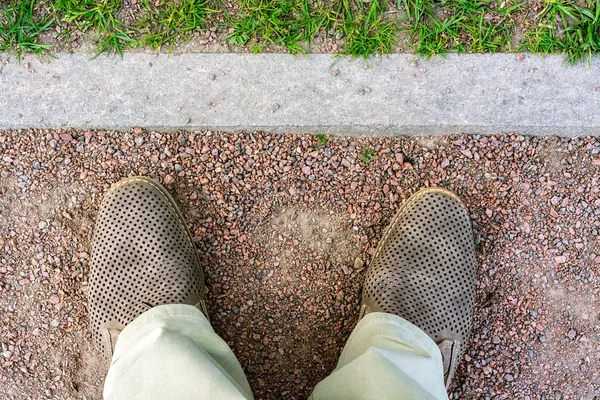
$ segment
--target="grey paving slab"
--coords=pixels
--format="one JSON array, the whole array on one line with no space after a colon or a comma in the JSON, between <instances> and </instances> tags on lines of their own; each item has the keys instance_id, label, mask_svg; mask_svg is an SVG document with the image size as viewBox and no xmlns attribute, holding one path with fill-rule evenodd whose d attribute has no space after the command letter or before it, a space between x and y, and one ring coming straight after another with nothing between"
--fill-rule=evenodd
<instances>
[{"instance_id":1,"label":"grey paving slab","mask_svg":"<svg viewBox=\"0 0 600 400\"><path fill-rule=\"evenodd\" d=\"M183 129L254 130L360 135L389 135L520 132L526 134L553 134L571 136L600 134L600 60L569 66L558 56L543 57L527 55L520 60L513 54L449 56L416 61L413 55L399 54L377 58L367 66L363 60L337 59L329 55L294 56L281 54L189 54L173 56L135 53L122 58L101 56L93 60L87 55L58 54L55 59L27 57L20 62L4 59L0 65L0 129L27 128L86 128L119 129L141 126L150 129L173 130Z\"/></svg>"}]
</instances>

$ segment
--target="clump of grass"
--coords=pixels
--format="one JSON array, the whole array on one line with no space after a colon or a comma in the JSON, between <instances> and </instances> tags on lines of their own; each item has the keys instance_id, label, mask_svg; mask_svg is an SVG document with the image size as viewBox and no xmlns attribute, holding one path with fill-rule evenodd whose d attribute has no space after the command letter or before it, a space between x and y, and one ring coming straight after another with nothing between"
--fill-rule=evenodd
<instances>
[{"instance_id":1,"label":"clump of grass","mask_svg":"<svg viewBox=\"0 0 600 400\"><path fill-rule=\"evenodd\" d=\"M333 8L326 9L322 3L317 3L315 7L307 0L238 0L240 7L237 15L230 17L228 23L233 32L229 37L230 44L249 45L254 52L261 52L267 44L282 46L292 53L304 53L319 31L328 31L333 27L344 35L345 45L340 54L366 57L376 54L390 53L394 47L396 27L396 21L384 19L384 0L334 0Z\"/></svg>"},{"instance_id":2,"label":"clump of grass","mask_svg":"<svg viewBox=\"0 0 600 400\"><path fill-rule=\"evenodd\" d=\"M460 20L456 15L443 20L438 19L435 15L431 14L423 23L417 25L417 31L411 32L413 37L417 39L416 46L416 50L418 54L429 57L433 55L446 53L450 50L455 50L462 53L463 47L458 45L459 27L458 23Z\"/></svg>"},{"instance_id":3,"label":"clump of grass","mask_svg":"<svg viewBox=\"0 0 600 400\"><path fill-rule=\"evenodd\" d=\"M522 48L541 54L564 52L567 61L573 63L587 57L590 62L592 55L600 53L600 0L587 0L586 7L582 7L569 0L546 0L546 6L538 16L539 22L537 26L526 33L526 42Z\"/></svg>"},{"instance_id":4,"label":"clump of grass","mask_svg":"<svg viewBox=\"0 0 600 400\"><path fill-rule=\"evenodd\" d=\"M238 0L239 8L237 15L229 16L228 23L232 32L228 37L230 44L241 45L249 44L254 52L261 52L266 45L284 46L290 53L306 53L303 43L309 45L320 29L328 26L331 18L330 14L324 11L323 4L319 3L314 8L308 0Z\"/></svg>"},{"instance_id":5,"label":"clump of grass","mask_svg":"<svg viewBox=\"0 0 600 400\"><path fill-rule=\"evenodd\" d=\"M525 3L512 4L508 3L498 6L495 0L448 0L438 4L432 0L403 0L406 13L409 19L410 24L406 32L410 34L415 42L415 49L419 54L427 56L445 53L449 51L479 53L494 52L510 49L510 36L514 26L513 13L522 7Z\"/></svg>"},{"instance_id":6,"label":"clump of grass","mask_svg":"<svg viewBox=\"0 0 600 400\"><path fill-rule=\"evenodd\" d=\"M41 54L47 51L49 46L40 43L40 35L51 28L52 21L47 18L36 18L35 15L37 4L36 0L16 0L4 5L0 12L0 51L14 51L20 60L22 53L30 53Z\"/></svg>"},{"instance_id":7,"label":"clump of grass","mask_svg":"<svg viewBox=\"0 0 600 400\"><path fill-rule=\"evenodd\" d=\"M146 10L145 15L139 23L141 29L147 31L142 37L141 41L152 48L159 49L166 45L169 45L169 52L172 52L176 40L184 41L189 39L194 31L202 30L206 24L206 18L209 12L211 12L208 8L208 0L182 0L178 1L166 0L159 3L150 4L148 0L143 0L143 4Z\"/></svg>"},{"instance_id":8,"label":"clump of grass","mask_svg":"<svg viewBox=\"0 0 600 400\"><path fill-rule=\"evenodd\" d=\"M98 53L116 53L122 56L122 52L124 48L129 48L134 47L139 43L132 36L135 30L131 27L123 23L117 16L122 6L122 0L55 0L54 8L61 17L64 22L76 24L78 29L85 31L93 31L95 35L95 39L98 43L97 49Z\"/></svg>"},{"instance_id":9,"label":"clump of grass","mask_svg":"<svg viewBox=\"0 0 600 400\"><path fill-rule=\"evenodd\" d=\"M455 18L446 19L445 21L438 18L435 4L433 0L402 0L403 7L407 18L408 26L404 31L409 34L414 42L415 49L419 54L427 56L444 53L448 50L450 42L455 40L458 36L457 22Z\"/></svg>"},{"instance_id":10,"label":"clump of grass","mask_svg":"<svg viewBox=\"0 0 600 400\"><path fill-rule=\"evenodd\" d=\"M340 22L336 23L340 26L345 38L345 47L340 54L366 58L376 54L386 54L393 51L396 38L396 20L384 18L385 5L382 0L373 0L369 1L357 0L337 0L337 9L336 14Z\"/></svg>"},{"instance_id":11,"label":"clump of grass","mask_svg":"<svg viewBox=\"0 0 600 400\"><path fill-rule=\"evenodd\" d=\"M324 134L318 134L317 137L317 145L320 147L324 147L327 143L329 140L329 136L328 136Z\"/></svg>"},{"instance_id":12,"label":"clump of grass","mask_svg":"<svg viewBox=\"0 0 600 400\"><path fill-rule=\"evenodd\" d=\"M372 161L375 159L375 152L373 148L364 148L362 151L362 160L363 164L367 165Z\"/></svg>"},{"instance_id":13,"label":"clump of grass","mask_svg":"<svg viewBox=\"0 0 600 400\"><path fill-rule=\"evenodd\" d=\"M454 9L461 16L465 18L459 22L460 29L466 34L468 46L468 51L472 53L483 53L496 52L510 49L511 41L511 33L515 24L512 14L524 6L524 2L513 4L507 2L502 6L497 6L496 2L492 0L454 0L452 5Z\"/></svg>"}]
</instances>

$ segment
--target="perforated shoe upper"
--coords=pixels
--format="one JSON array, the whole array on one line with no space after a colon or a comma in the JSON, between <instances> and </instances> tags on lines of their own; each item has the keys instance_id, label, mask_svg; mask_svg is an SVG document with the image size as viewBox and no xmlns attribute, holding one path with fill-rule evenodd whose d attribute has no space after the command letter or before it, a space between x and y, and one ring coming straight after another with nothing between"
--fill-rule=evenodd
<instances>
[{"instance_id":1,"label":"perforated shoe upper","mask_svg":"<svg viewBox=\"0 0 600 400\"><path fill-rule=\"evenodd\" d=\"M205 288L203 274L195 246L177 207L168 193L159 183L144 177L136 177L123 180L113 185L103 199L97 219L92 244L91 271L89 285L89 309L93 335L96 345L109 360L116 337L125 326L142 313L152 307L162 304L179 303L202 306Z\"/></svg>"},{"instance_id":2,"label":"perforated shoe upper","mask_svg":"<svg viewBox=\"0 0 600 400\"><path fill-rule=\"evenodd\" d=\"M452 364L452 371L445 371L451 376L464 352L471 328L474 302L475 276L475 255L471 224L467 210L453 193L439 188L421 190L406 201L388 227L368 269L363 292L361 315L374 311L397 314L420 328L439 344L441 349L449 348L448 355L455 360L444 360L447 365Z\"/></svg>"}]
</instances>

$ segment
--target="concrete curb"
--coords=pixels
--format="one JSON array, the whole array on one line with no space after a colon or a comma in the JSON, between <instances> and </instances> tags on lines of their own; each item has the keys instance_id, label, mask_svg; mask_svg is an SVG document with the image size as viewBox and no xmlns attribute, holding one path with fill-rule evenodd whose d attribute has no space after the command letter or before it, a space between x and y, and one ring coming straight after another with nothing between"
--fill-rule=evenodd
<instances>
[{"instance_id":1,"label":"concrete curb","mask_svg":"<svg viewBox=\"0 0 600 400\"><path fill-rule=\"evenodd\" d=\"M565 136L600 135L600 59L568 67L561 56L542 57L527 55L519 61L514 54L458 55L416 61L413 55L402 54L390 55L373 60L368 68L362 60L336 59L329 55L293 56L282 54L188 54L173 56L134 53L122 58L101 56L93 60L87 55L58 54L55 58L40 59L28 56L19 63L15 60L4 60L0 65L0 129L34 128L123 129L136 126L162 130L263 130L271 132L295 132L378 136L470 133L487 134L509 132L536 135L551 134Z\"/></svg>"}]
</instances>

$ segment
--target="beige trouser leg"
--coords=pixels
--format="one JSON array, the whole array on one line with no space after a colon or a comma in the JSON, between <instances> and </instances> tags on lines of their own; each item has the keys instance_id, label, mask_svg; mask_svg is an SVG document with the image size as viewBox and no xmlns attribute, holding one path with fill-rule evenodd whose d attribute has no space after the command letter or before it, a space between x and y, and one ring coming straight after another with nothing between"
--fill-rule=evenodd
<instances>
[{"instance_id":1,"label":"beige trouser leg","mask_svg":"<svg viewBox=\"0 0 600 400\"><path fill-rule=\"evenodd\" d=\"M240 366L227 344L216 335L204 315L194 307L183 305L166 305L153 308L136 319L120 334L104 389L105 399L253 399L251 390ZM330 399L447 399L443 378L441 355L435 343L421 330L399 317L390 314L371 313L361 320L348 340L335 371L316 387L312 396L315 400Z\"/></svg>"},{"instance_id":2,"label":"beige trouser leg","mask_svg":"<svg viewBox=\"0 0 600 400\"><path fill-rule=\"evenodd\" d=\"M409 322L395 315L386 313L369 313L359 322L348 340L335 369L330 375L317 385L311 397L315 400L390 399L448 399L445 387L441 354L436 344L421 330Z\"/></svg>"},{"instance_id":3,"label":"beige trouser leg","mask_svg":"<svg viewBox=\"0 0 600 400\"><path fill-rule=\"evenodd\" d=\"M162 305L149 310L137 318L123 330L119 336L104 388L104 399L233 399L253 399L250 387L239 363L230 348L214 331L205 316L195 307L187 305Z\"/></svg>"}]
</instances>

